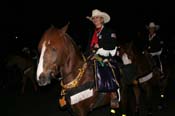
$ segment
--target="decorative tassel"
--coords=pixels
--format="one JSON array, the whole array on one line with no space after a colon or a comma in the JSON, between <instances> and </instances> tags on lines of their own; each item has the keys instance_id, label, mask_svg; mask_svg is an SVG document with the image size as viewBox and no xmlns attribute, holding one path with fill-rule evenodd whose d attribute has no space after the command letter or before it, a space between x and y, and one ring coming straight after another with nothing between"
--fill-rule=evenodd
<instances>
[{"instance_id":1,"label":"decorative tassel","mask_svg":"<svg viewBox=\"0 0 175 116\"><path fill-rule=\"evenodd\" d=\"M64 107L66 104L65 96L63 96L63 97L59 99L59 103L61 107Z\"/></svg>"}]
</instances>

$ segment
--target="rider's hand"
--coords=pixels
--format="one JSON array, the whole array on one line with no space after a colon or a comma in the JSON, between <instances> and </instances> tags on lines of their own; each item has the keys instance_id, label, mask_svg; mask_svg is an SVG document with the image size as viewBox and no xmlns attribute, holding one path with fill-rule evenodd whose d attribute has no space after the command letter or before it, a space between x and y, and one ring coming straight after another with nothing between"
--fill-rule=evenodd
<instances>
[{"instance_id":1,"label":"rider's hand","mask_svg":"<svg viewBox=\"0 0 175 116\"><path fill-rule=\"evenodd\" d=\"M108 59L106 57L103 61L104 63L108 62Z\"/></svg>"}]
</instances>

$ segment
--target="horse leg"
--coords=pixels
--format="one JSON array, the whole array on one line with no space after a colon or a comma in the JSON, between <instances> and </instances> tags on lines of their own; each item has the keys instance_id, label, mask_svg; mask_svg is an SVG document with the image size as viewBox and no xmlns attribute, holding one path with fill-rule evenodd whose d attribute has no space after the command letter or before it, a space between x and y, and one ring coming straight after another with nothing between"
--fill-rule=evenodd
<instances>
[{"instance_id":1,"label":"horse leg","mask_svg":"<svg viewBox=\"0 0 175 116\"><path fill-rule=\"evenodd\" d=\"M38 89L37 85L33 76L31 76L29 77L33 84L35 92L39 91L38 90Z\"/></svg>"},{"instance_id":2,"label":"horse leg","mask_svg":"<svg viewBox=\"0 0 175 116\"><path fill-rule=\"evenodd\" d=\"M27 80L27 76L23 75L22 78L22 86L21 93L24 94L26 84Z\"/></svg>"},{"instance_id":3,"label":"horse leg","mask_svg":"<svg viewBox=\"0 0 175 116\"><path fill-rule=\"evenodd\" d=\"M111 92L111 103L110 104L112 109L116 109L119 108L118 97L120 96L117 96L117 92Z\"/></svg>"},{"instance_id":4,"label":"horse leg","mask_svg":"<svg viewBox=\"0 0 175 116\"><path fill-rule=\"evenodd\" d=\"M148 113L148 115L152 115L152 111L153 101L151 101L155 98L153 98L153 94L152 89L153 89L149 83L145 83L144 88L143 86L144 90L145 94L144 94L146 99L145 102L146 102L145 106L146 104L146 109ZM143 97L144 97L144 96L143 95Z\"/></svg>"},{"instance_id":5,"label":"horse leg","mask_svg":"<svg viewBox=\"0 0 175 116\"><path fill-rule=\"evenodd\" d=\"M164 74L162 77L160 74L159 88L160 86L160 94L161 98L164 98L165 93L168 82L168 78L170 74L168 73L170 73L169 70L170 70L166 65L165 63L163 66L163 70Z\"/></svg>"},{"instance_id":6,"label":"horse leg","mask_svg":"<svg viewBox=\"0 0 175 116\"><path fill-rule=\"evenodd\" d=\"M88 112L85 110L88 108L84 108L80 106L76 107L73 107L72 109L75 116L87 116Z\"/></svg>"},{"instance_id":7,"label":"horse leg","mask_svg":"<svg viewBox=\"0 0 175 116\"><path fill-rule=\"evenodd\" d=\"M122 115L126 115L127 114L127 110L128 98L128 93L127 95L128 91L128 85L123 85L123 86L121 90L121 98L120 107L121 113Z\"/></svg>"},{"instance_id":8,"label":"horse leg","mask_svg":"<svg viewBox=\"0 0 175 116\"><path fill-rule=\"evenodd\" d=\"M165 93L167 85L167 79L169 78L165 77L163 79L162 77L159 81L159 86L158 84L159 89L160 93L159 91L160 95L159 93L160 100L159 101L158 109L161 110L165 107L165 101L166 93Z\"/></svg>"},{"instance_id":9,"label":"horse leg","mask_svg":"<svg viewBox=\"0 0 175 116\"><path fill-rule=\"evenodd\" d=\"M133 90L135 97L135 104L136 102L134 112L137 113L139 113L140 105L140 89L138 85L139 84L133 86Z\"/></svg>"},{"instance_id":10,"label":"horse leg","mask_svg":"<svg viewBox=\"0 0 175 116\"><path fill-rule=\"evenodd\" d=\"M87 116L87 113L85 112L80 112L78 116Z\"/></svg>"}]
</instances>

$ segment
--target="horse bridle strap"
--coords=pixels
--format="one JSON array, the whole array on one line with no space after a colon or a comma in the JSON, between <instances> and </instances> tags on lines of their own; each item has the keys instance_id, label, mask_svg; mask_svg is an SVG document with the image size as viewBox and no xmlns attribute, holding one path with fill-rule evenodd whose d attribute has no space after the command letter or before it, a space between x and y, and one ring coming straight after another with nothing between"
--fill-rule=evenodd
<instances>
[{"instance_id":1,"label":"horse bridle strap","mask_svg":"<svg viewBox=\"0 0 175 116\"><path fill-rule=\"evenodd\" d=\"M61 81L61 85L63 89L64 92L66 89L70 89L78 86L78 84L82 77L87 67L87 63L84 63L82 67L82 68L77 69L79 70L79 72L75 79L70 82L66 84L63 84L63 81ZM64 93L63 91L62 95Z\"/></svg>"}]
</instances>

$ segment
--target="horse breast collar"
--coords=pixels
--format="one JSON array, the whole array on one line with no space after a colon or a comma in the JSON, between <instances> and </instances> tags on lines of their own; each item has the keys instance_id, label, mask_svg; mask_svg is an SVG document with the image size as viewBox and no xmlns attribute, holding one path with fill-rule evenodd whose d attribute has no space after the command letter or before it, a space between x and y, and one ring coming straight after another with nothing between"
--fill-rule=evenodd
<instances>
[{"instance_id":1,"label":"horse breast collar","mask_svg":"<svg viewBox=\"0 0 175 116\"><path fill-rule=\"evenodd\" d=\"M77 75L75 79L70 82L66 84L63 84L63 81L61 81L61 85L63 89L62 88L61 95L65 95L65 91L68 89L70 89L78 86L79 82L83 76L87 67L87 63L84 63L82 67L78 69L79 73Z\"/></svg>"},{"instance_id":2,"label":"horse breast collar","mask_svg":"<svg viewBox=\"0 0 175 116\"><path fill-rule=\"evenodd\" d=\"M63 81L61 81L61 88L62 86L61 95L62 96L59 100L59 103L61 107L64 107L70 99L70 104L73 104L71 105L78 103L78 102L88 98L92 96L93 95L93 91L92 89L88 89L86 88L92 87L92 83L86 83L82 86L78 87L79 82L83 76L85 72L85 71L87 68L87 63L85 62L82 67L78 69L79 73L77 75L75 79L70 82L66 84L63 84ZM84 95L89 95L87 96ZM87 90L84 90L85 89Z\"/></svg>"}]
</instances>

